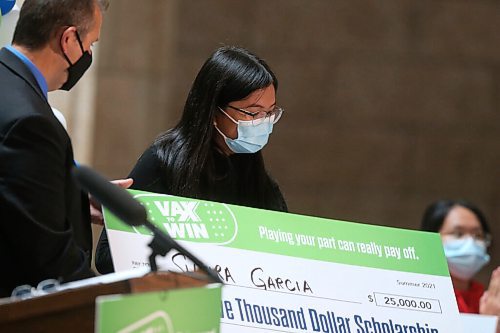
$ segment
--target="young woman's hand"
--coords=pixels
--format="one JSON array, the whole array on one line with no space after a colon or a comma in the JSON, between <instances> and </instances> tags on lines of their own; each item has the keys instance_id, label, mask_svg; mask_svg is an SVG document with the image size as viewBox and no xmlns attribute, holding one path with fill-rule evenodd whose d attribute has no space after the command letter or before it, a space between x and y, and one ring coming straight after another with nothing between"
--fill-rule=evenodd
<instances>
[{"instance_id":1,"label":"young woman's hand","mask_svg":"<svg viewBox=\"0 0 500 333\"><path fill-rule=\"evenodd\" d=\"M480 300L480 314L487 315L500 316L500 267L497 267L492 273L488 289L483 295ZM497 322L497 333L500 333L500 323Z\"/></svg>"}]
</instances>

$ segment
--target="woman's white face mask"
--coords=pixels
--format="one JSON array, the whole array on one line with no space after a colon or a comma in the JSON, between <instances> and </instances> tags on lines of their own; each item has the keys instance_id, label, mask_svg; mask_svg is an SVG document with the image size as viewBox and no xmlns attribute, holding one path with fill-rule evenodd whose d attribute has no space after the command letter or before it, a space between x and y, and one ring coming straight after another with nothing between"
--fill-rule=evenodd
<instances>
[{"instance_id":1,"label":"woman's white face mask","mask_svg":"<svg viewBox=\"0 0 500 333\"><path fill-rule=\"evenodd\" d=\"M482 268L490 261L490 257L486 252L486 244L483 242L475 240L471 236L459 239L445 240L443 244L445 255L447 259L449 268L451 275L463 280L469 280Z\"/></svg>"}]
</instances>

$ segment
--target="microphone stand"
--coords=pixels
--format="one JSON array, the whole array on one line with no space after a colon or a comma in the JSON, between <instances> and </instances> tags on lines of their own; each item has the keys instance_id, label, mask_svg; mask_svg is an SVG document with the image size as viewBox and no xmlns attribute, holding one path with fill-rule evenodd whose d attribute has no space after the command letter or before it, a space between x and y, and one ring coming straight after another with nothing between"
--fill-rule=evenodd
<instances>
[{"instance_id":1,"label":"microphone stand","mask_svg":"<svg viewBox=\"0 0 500 333\"><path fill-rule=\"evenodd\" d=\"M157 272L158 270L156 261L156 257L159 255L163 257L164 257L174 248L170 245L168 245L163 242L159 241L159 240L156 234L154 234L152 241L147 245L151 248L151 253L149 257L149 261L150 267L152 272Z\"/></svg>"},{"instance_id":2,"label":"microphone stand","mask_svg":"<svg viewBox=\"0 0 500 333\"><path fill-rule=\"evenodd\" d=\"M159 230L155 225L146 220L142 224L150 230L153 234L153 239L148 245L152 251L149 257L149 261L152 272L156 272L158 269L156 261L156 257L159 255L164 257L172 250L176 250L184 255L203 271L216 282L223 284L223 282L217 274L200 260L168 235Z\"/></svg>"}]
</instances>

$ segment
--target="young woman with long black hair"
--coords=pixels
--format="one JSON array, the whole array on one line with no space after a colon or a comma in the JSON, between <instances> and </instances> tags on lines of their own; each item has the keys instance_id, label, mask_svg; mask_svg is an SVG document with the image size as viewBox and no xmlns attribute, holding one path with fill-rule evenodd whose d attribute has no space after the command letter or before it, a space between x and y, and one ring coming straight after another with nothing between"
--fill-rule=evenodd
<instances>
[{"instance_id":1,"label":"young woman with long black hair","mask_svg":"<svg viewBox=\"0 0 500 333\"><path fill-rule=\"evenodd\" d=\"M267 142L275 123L282 117L283 109L276 105L276 93L279 81L264 60L244 49L230 46L218 48L207 60L199 72L188 95L180 121L175 127L160 135L152 145L144 152L129 176L134 179L133 188L148 191L272 210L287 211L287 206L279 187L266 171L261 150ZM96 254L96 266L100 273L112 272L113 268L106 234L103 230Z\"/></svg>"}]
</instances>

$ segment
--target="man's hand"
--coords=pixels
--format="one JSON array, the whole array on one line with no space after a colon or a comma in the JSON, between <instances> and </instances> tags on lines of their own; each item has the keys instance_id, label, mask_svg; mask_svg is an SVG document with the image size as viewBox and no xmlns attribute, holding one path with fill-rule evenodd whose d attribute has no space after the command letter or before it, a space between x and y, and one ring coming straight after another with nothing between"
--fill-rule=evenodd
<instances>
[{"instance_id":1,"label":"man's hand","mask_svg":"<svg viewBox=\"0 0 500 333\"><path fill-rule=\"evenodd\" d=\"M91 222L94 224L99 225L103 225L104 221L102 212L102 208L101 204L96 201L91 195L89 195L90 207ZM114 184L125 189L129 188L133 183L133 179L131 178L126 178L128 179L123 179L111 181Z\"/></svg>"}]
</instances>

